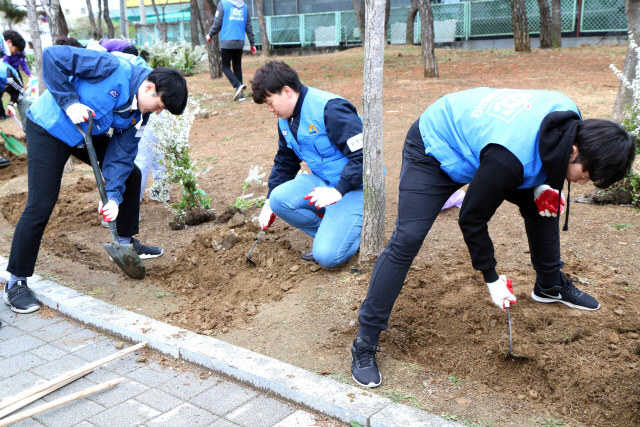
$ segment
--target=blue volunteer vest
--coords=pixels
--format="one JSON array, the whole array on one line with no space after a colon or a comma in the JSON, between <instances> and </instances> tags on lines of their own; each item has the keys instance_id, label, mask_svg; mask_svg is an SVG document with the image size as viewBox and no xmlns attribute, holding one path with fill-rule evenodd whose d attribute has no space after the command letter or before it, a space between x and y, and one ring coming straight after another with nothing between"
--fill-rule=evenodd
<instances>
[{"instance_id":1,"label":"blue volunteer vest","mask_svg":"<svg viewBox=\"0 0 640 427\"><path fill-rule=\"evenodd\" d=\"M245 4L240 8L236 7L230 2L226 0L222 0L224 13L222 26L220 34L220 41L235 40L245 40L245 34L247 15L247 5Z\"/></svg>"},{"instance_id":2,"label":"blue volunteer vest","mask_svg":"<svg viewBox=\"0 0 640 427\"><path fill-rule=\"evenodd\" d=\"M520 160L524 169L524 183L518 188L530 188L544 183L546 179L538 149L538 136L541 123L549 113L557 111L574 111L579 115L578 109L574 102L563 94L557 92L534 90L495 89L483 87L446 95L430 106L420 117L419 126L425 148L426 154L433 156L440 162L441 168L453 181L461 183L470 183L480 164L480 154L483 148L490 144L497 144L506 148Z\"/></svg>"},{"instance_id":3,"label":"blue volunteer vest","mask_svg":"<svg viewBox=\"0 0 640 427\"><path fill-rule=\"evenodd\" d=\"M279 119L279 128L287 143L288 147L292 149L301 160L306 162L312 172L324 180L328 185L335 186L339 182L341 173L347 163L348 159L330 140L327 134L324 119L324 112L327 102L333 99L343 99L342 97L323 91L309 87L301 108L300 121L297 134L297 140L292 135L287 120Z\"/></svg>"},{"instance_id":4,"label":"blue volunteer vest","mask_svg":"<svg viewBox=\"0 0 640 427\"><path fill-rule=\"evenodd\" d=\"M117 108L128 104L130 96L130 86L132 74L132 65L120 58L120 65L114 73L103 81L93 84L76 77L69 79L75 87L81 103L92 109L96 113L92 135L100 135L106 133L111 128L118 130L126 130L140 121L141 115L139 111L130 112L127 108L119 112ZM72 147L83 144L85 140L65 112L56 102L51 94L47 89L30 108L31 114L35 123L39 125L52 135ZM88 126L87 122L79 125L86 131Z\"/></svg>"},{"instance_id":5,"label":"blue volunteer vest","mask_svg":"<svg viewBox=\"0 0 640 427\"><path fill-rule=\"evenodd\" d=\"M12 70L14 75L15 76L19 76L19 75L14 68L10 65L2 61L0 61L0 88L5 89L8 85L7 69L8 70Z\"/></svg>"}]
</instances>

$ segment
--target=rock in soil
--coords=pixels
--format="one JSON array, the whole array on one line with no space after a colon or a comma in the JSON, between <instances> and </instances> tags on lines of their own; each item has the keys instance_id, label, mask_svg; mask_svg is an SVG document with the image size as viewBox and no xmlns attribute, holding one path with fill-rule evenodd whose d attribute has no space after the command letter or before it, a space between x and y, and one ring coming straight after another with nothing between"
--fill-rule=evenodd
<instances>
[{"instance_id":1,"label":"rock in soil","mask_svg":"<svg viewBox=\"0 0 640 427\"><path fill-rule=\"evenodd\" d=\"M321 269L323 267L318 264L315 264L310 266L310 270L313 272L315 272Z\"/></svg>"},{"instance_id":2,"label":"rock in soil","mask_svg":"<svg viewBox=\"0 0 640 427\"><path fill-rule=\"evenodd\" d=\"M136 362L141 363L145 363L147 360L147 358L143 356L139 356L136 358Z\"/></svg>"},{"instance_id":3,"label":"rock in soil","mask_svg":"<svg viewBox=\"0 0 640 427\"><path fill-rule=\"evenodd\" d=\"M115 344L115 348L118 350L119 350L123 349L124 345L124 343L123 342L119 342Z\"/></svg>"},{"instance_id":4,"label":"rock in soil","mask_svg":"<svg viewBox=\"0 0 640 427\"><path fill-rule=\"evenodd\" d=\"M245 217L241 213L237 213L228 221L227 225L229 228L234 229L244 225L245 221Z\"/></svg>"}]
</instances>

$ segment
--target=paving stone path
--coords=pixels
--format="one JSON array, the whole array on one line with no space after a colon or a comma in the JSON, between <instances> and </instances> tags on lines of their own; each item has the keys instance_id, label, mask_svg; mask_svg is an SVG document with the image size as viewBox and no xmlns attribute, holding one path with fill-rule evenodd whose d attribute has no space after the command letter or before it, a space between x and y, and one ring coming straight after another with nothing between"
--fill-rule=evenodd
<instances>
[{"instance_id":1,"label":"paving stone path","mask_svg":"<svg viewBox=\"0 0 640 427\"><path fill-rule=\"evenodd\" d=\"M125 427L134 426L157 427L207 426L218 427L286 427L337 426L342 424L311 413L252 389L218 377L203 369L148 350L141 350L97 368L93 372L29 405L24 410L109 380L122 377L124 381L112 388L39 414L13 425L19 427L47 426L52 427ZM63 317L49 309L26 315L17 315L0 301L0 319L3 324L0 328L0 401L35 385L52 379L66 372L116 352L117 339L90 329ZM147 357L145 361L137 362L139 356Z\"/></svg>"}]
</instances>

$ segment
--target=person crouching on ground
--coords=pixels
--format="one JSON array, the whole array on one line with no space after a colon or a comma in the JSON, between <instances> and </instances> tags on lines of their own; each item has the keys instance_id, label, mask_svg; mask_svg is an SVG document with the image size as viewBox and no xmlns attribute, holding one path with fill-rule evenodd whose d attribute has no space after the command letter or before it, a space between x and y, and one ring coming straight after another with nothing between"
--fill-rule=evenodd
<instances>
[{"instance_id":1,"label":"person crouching on ground","mask_svg":"<svg viewBox=\"0 0 640 427\"><path fill-rule=\"evenodd\" d=\"M296 71L284 62L270 61L257 70L252 83L253 99L258 104L266 104L270 112L278 117L278 148L268 183L269 190L265 204L259 217L261 227L266 230L278 215L286 222L315 238L312 250L302 256L302 260L315 261L326 267L335 267L350 260L359 248L363 213L362 164L362 121L355 107L348 101L340 96L302 85ZM298 174L303 160L311 170L312 174Z\"/></svg>"},{"instance_id":2,"label":"person crouching on ground","mask_svg":"<svg viewBox=\"0 0 640 427\"><path fill-rule=\"evenodd\" d=\"M366 387L378 387L382 380L376 361L380 332L388 328L388 320L411 265L442 206L452 193L465 184L470 184L459 214L459 223L475 269L481 271L493 302L502 310L517 299L507 288L506 276L498 276L493 245L486 224L505 200L517 205L523 217L536 279L531 295L533 300L543 303L561 303L576 309L595 310L601 306L596 299L575 287L575 279L568 280L561 270L564 265L560 256L559 217L554 218L565 203L560 194L565 178L570 183L584 184L591 180L599 188L605 188L623 178L631 167L635 154L635 141L619 124L599 119L583 120L574 102L561 93L535 90L494 89L484 87L446 95L431 105L411 127L405 139L399 187L399 199L396 229L373 269L368 292L359 312L359 329L352 346L352 376L357 383Z\"/></svg>"},{"instance_id":3,"label":"person crouching on ground","mask_svg":"<svg viewBox=\"0 0 640 427\"><path fill-rule=\"evenodd\" d=\"M43 76L48 89L27 111L26 135L28 154L28 197L27 204L14 232L7 271L12 275L4 289L3 298L14 312L25 313L36 311L39 307L27 284L27 278L33 274L42 236L58 197L64 165L71 154L88 164L88 155L83 136L75 126L80 123L86 133L89 113L94 116L93 134L96 153L102 172L109 201L105 206L99 205L99 210L107 222L117 220L117 230L121 244L132 244L142 259L163 255L163 249L144 245L132 237L138 233L139 203L141 172L134 164L139 138L135 125L141 120L144 126L152 112L157 114L166 109L175 114L182 114L186 106L188 93L185 79L177 69L139 67L119 59L112 54L67 46L52 46L43 51ZM115 131L108 137L110 127Z\"/></svg>"}]
</instances>

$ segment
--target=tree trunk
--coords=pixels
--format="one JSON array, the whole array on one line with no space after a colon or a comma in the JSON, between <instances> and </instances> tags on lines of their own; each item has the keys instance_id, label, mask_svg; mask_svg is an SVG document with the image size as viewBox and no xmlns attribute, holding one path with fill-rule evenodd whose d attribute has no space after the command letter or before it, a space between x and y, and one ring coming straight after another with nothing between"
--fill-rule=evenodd
<instances>
[{"instance_id":1,"label":"tree trunk","mask_svg":"<svg viewBox=\"0 0 640 427\"><path fill-rule=\"evenodd\" d=\"M37 72L39 93L43 94L46 89L44 82L42 71L42 48L39 25L39 16L36 10L36 0L27 0L26 3L29 28L33 46L36 70Z\"/></svg>"},{"instance_id":2,"label":"tree trunk","mask_svg":"<svg viewBox=\"0 0 640 427\"><path fill-rule=\"evenodd\" d=\"M190 26L191 34L192 46L200 45L200 42L198 28L199 15L198 4L198 0L190 0L190 7L191 15Z\"/></svg>"},{"instance_id":3,"label":"tree trunk","mask_svg":"<svg viewBox=\"0 0 640 427\"><path fill-rule=\"evenodd\" d=\"M412 0L410 8L408 14L406 28L406 45L414 45L414 25L415 19L418 9L417 0Z\"/></svg>"},{"instance_id":4,"label":"tree trunk","mask_svg":"<svg viewBox=\"0 0 640 427\"><path fill-rule=\"evenodd\" d=\"M120 0L120 29L121 37L126 38L127 38L127 28L126 9L125 0Z\"/></svg>"},{"instance_id":5,"label":"tree trunk","mask_svg":"<svg viewBox=\"0 0 640 427\"><path fill-rule=\"evenodd\" d=\"M58 17L59 11L59 0L52 0L48 5L43 2L41 2L43 8L47 16L51 34L52 44L61 36Z\"/></svg>"},{"instance_id":6,"label":"tree trunk","mask_svg":"<svg viewBox=\"0 0 640 427\"><path fill-rule=\"evenodd\" d=\"M146 25L146 18L145 5L144 0L139 0L140 21L140 24L145 25Z\"/></svg>"},{"instance_id":7,"label":"tree trunk","mask_svg":"<svg viewBox=\"0 0 640 427\"><path fill-rule=\"evenodd\" d=\"M514 39L515 52L530 52L530 38L524 0L511 0L512 18L512 22Z\"/></svg>"},{"instance_id":8,"label":"tree trunk","mask_svg":"<svg viewBox=\"0 0 640 427\"><path fill-rule=\"evenodd\" d=\"M633 34L634 40L640 41L640 0L625 0L625 7L629 33ZM622 84L620 84L618 93L614 105L611 120L621 124L624 119L624 111L628 105L633 104L633 96L632 91ZM638 63L638 59L635 51L630 47L628 47L624 64L623 73L629 82L633 81L636 75L636 68Z\"/></svg>"},{"instance_id":9,"label":"tree trunk","mask_svg":"<svg viewBox=\"0 0 640 427\"><path fill-rule=\"evenodd\" d=\"M96 36L96 40L99 41L103 38L102 17L102 4L101 0L97 1L98 6L98 10L96 26L97 31ZM92 0L88 0L86 1L90 1Z\"/></svg>"},{"instance_id":10,"label":"tree trunk","mask_svg":"<svg viewBox=\"0 0 640 427\"><path fill-rule=\"evenodd\" d=\"M95 40L99 40L98 35L97 26L96 28L95 18L93 14L91 0L86 0L88 15L92 32L92 36Z\"/></svg>"},{"instance_id":11,"label":"tree trunk","mask_svg":"<svg viewBox=\"0 0 640 427\"><path fill-rule=\"evenodd\" d=\"M364 167L363 179L364 187L364 209L360 250L360 261L363 262L379 255L386 245L385 230L385 180L384 175L382 93L383 83L384 51L386 43L384 39L384 30L385 0L366 0L366 29L364 55L363 90L363 145Z\"/></svg>"},{"instance_id":12,"label":"tree trunk","mask_svg":"<svg viewBox=\"0 0 640 427\"><path fill-rule=\"evenodd\" d=\"M538 4L540 16L540 49L547 49L551 48L551 20L548 1L546 0L538 0Z\"/></svg>"},{"instance_id":13,"label":"tree trunk","mask_svg":"<svg viewBox=\"0 0 640 427\"><path fill-rule=\"evenodd\" d=\"M561 0L552 0L551 36L551 40L552 48L561 48L561 30L562 26L561 11Z\"/></svg>"},{"instance_id":14,"label":"tree trunk","mask_svg":"<svg viewBox=\"0 0 640 427\"><path fill-rule=\"evenodd\" d=\"M389 43L388 33L388 29L389 31L388 25L390 14L390 0L386 0L385 7L384 31L384 37L385 43Z\"/></svg>"},{"instance_id":15,"label":"tree trunk","mask_svg":"<svg viewBox=\"0 0 640 427\"><path fill-rule=\"evenodd\" d=\"M422 28L421 35L422 56L424 69L424 77L439 77L438 68L434 50L435 38L433 16L431 5L429 0L417 0Z\"/></svg>"},{"instance_id":16,"label":"tree trunk","mask_svg":"<svg viewBox=\"0 0 640 427\"><path fill-rule=\"evenodd\" d=\"M364 47L365 41L365 8L364 3L359 7L359 0L352 0L356 17L358 24L363 45ZM367 0L363 0L363 2L365 1Z\"/></svg>"},{"instance_id":17,"label":"tree trunk","mask_svg":"<svg viewBox=\"0 0 640 427\"><path fill-rule=\"evenodd\" d=\"M153 9L156 16L156 24L160 30L161 36L161 41L164 43L168 42L167 41L167 33L166 26L162 24L158 10L154 0L151 0Z\"/></svg>"},{"instance_id":18,"label":"tree trunk","mask_svg":"<svg viewBox=\"0 0 640 427\"><path fill-rule=\"evenodd\" d=\"M162 10L162 20L163 36L163 40L165 43L168 42L168 27L166 21L166 8L168 1L169 0L165 0L165 2L163 6L161 6Z\"/></svg>"},{"instance_id":19,"label":"tree trunk","mask_svg":"<svg viewBox=\"0 0 640 427\"><path fill-rule=\"evenodd\" d=\"M114 38L115 32L115 30L112 22L110 18L109 13L108 0L103 0L103 13L104 19L106 23L108 31L107 37L110 39Z\"/></svg>"},{"instance_id":20,"label":"tree trunk","mask_svg":"<svg viewBox=\"0 0 640 427\"><path fill-rule=\"evenodd\" d=\"M207 43L210 78L215 79L222 77L222 71L219 44L219 35L212 36L211 43ZM203 19L204 26L205 24L207 35L213 25L216 10L216 6L212 0L200 0L203 5L203 11L202 15Z\"/></svg>"},{"instance_id":21,"label":"tree trunk","mask_svg":"<svg viewBox=\"0 0 640 427\"><path fill-rule=\"evenodd\" d=\"M262 55L265 57L270 57L271 55L266 25L266 21L264 15L263 4L263 0L255 0L256 4L256 7L258 11L258 19L261 37L262 49Z\"/></svg>"},{"instance_id":22,"label":"tree trunk","mask_svg":"<svg viewBox=\"0 0 640 427\"><path fill-rule=\"evenodd\" d=\"M58 21L59 35L63 37L68 37L69 31L67 23L63 12L61 7L59 3L58 4L58 12L57 17Z\"/></svg>"}]
</instances>

